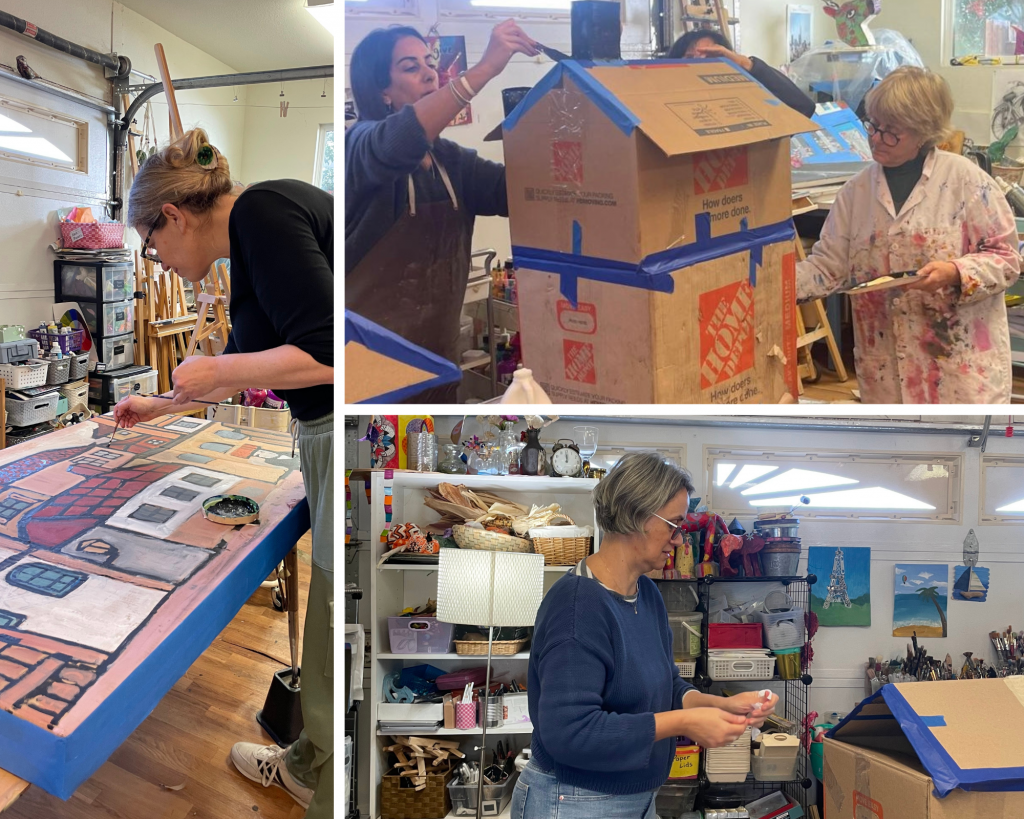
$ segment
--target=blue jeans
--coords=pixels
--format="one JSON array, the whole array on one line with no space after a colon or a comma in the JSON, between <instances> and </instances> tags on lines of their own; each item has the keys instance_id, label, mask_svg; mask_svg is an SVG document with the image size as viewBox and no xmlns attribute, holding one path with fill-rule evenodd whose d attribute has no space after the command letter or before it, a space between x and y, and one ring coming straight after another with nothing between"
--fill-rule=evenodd
<instances>
[{"instance_id":1,"label":"blue jeans","mask_svg":"<svg viewBox=\"0 0 1024 819\"><path fill-rule=\"evenodd\" d=\"M511 802L511 819L599 819L656 819L655 806L656 790L629 795L616 795L581 788L559 782L554 775L543 771L532 760L522 772L515 786Z\"/></svg>"}]
</instances>

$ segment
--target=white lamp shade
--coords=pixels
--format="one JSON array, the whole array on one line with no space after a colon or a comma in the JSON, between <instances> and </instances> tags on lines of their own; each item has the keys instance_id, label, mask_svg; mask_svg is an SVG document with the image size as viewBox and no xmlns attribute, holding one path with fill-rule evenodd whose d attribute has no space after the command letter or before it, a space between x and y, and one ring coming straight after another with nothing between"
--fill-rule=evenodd
<instances>
[{"instance_id":1,"label":"white lamp shade","mask_svg":"<svg viewBox=\"0 0 1024 819\"><path fill-rule=\"evenodd\" d=\"M438 583L437 620L450 623L498 627L533 626L543 597L544 567L544 555L509 553L478 550L445 548L440 550Z\"/></svg>"}]
</instances>

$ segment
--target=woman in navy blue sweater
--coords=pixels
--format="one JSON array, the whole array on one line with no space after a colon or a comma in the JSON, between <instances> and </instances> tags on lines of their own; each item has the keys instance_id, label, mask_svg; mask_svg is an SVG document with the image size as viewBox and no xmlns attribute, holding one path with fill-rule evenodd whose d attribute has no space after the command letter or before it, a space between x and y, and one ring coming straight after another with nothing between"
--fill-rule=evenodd
<instances>
[{"instance_id":1,"label":"woman in navy blue sweater","mask_svg":"<svg viewBox=\"0 0 1024 819\"><path fill-rule=\"evenodd\" d=\"M515 786L511 814L518 819L575 819L653 819L655 794L669 776L677 736L687 736L706 748L720 747L737 739L748 726L759 727L772 712L779 698L753 691L726 698L703 694L679 677L673 658L672 635L663 601L655 583L644 574L662 567L679 544L693 486L689 474L652 452L627 454L594 490L594 504L602 537L600 550L579 563L555 584L545 597L536 620L529 670L529 709L533 725L532 758Z\"/></svg>"}]
</instances>

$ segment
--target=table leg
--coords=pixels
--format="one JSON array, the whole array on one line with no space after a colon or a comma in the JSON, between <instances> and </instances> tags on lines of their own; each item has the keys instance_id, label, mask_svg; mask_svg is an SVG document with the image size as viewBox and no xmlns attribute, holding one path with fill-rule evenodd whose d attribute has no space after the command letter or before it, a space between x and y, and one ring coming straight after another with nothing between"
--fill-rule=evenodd
<instances>
[{"instance_id":1,"label":"table leg","mask_svg":"<svg viewBox=\"0 0 1024 819\"><path fill-rule=\"evenodd\" d=\"M298 552L297 545L284 558L286 610L288 615L289 636L292 670L291 682L293 687L299 687L299 625L298 602L299 595L298 588Z\"/></svg>"}]
</instances>

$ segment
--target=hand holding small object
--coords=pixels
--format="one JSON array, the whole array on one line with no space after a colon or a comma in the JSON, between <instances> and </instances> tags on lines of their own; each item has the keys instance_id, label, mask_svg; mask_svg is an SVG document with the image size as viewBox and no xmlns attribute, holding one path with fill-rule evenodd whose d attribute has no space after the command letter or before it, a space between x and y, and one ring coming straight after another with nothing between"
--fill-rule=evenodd
<instances>
[{"instance_id":1,"label":"hand holding small object","mask_svg":"<svg viewBox=\"0 0 1024 819\"><path fill-rule=\"evenodd\" d=\"M210 393L221 385L217 383L217 361L215 357L203 356L190 356L174 369L172 373L174 404L179 405L184 405Z\"/></svg>"},{"instance_id":2,"label":"hand holding small object","mask_svg":"<svg viewBox=\"0 0 1024 819\"><path fill-rule=\"evenodd\" d=\"M926 292L936 292L943 288L950 287L960 287L960 271L953 262L930 262L918 271L912 284L908 285L908 289L915 290L922 290Z\"/></svg>"}]
</instances>

